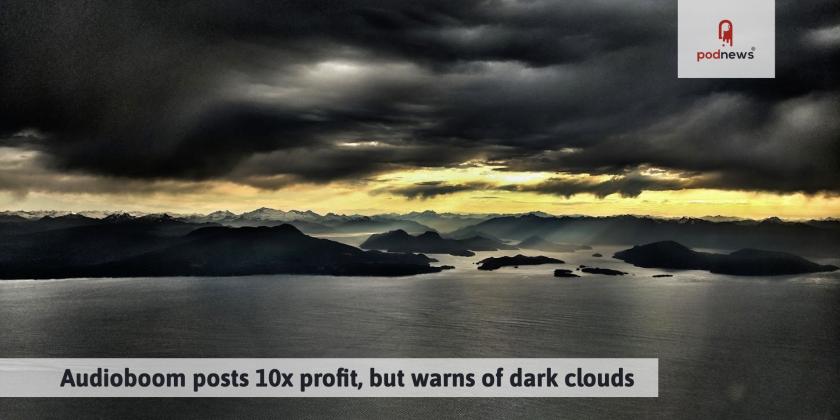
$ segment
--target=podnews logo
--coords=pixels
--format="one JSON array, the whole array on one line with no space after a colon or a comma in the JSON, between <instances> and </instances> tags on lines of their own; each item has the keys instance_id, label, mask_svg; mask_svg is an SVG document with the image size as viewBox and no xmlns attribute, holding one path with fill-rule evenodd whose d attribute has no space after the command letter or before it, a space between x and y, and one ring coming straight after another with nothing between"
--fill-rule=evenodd
<instances>
[{"instance_id":1,"label":"podnews logo","mask_svg":"<svg viewBox=\"0 0 840 420\"><path fill-rule=\"evenodd\" d=\"M713 51L709 50L706 51L698 50L696 54L696 62L712 60L751 60L755 59L755 53L756 49L753 45L749 51L744 50L740 51L718 49ZM729 19L721 19L717 26L717 39L722 42L721 48L730 48L734 47L734 27L733 22Z\"/></svg>"},{"instance_id":2,"label":"podnews logo","mask_svg":"<svg viewBox=\"0 0 840 420\"><path fill-rule=\"evenodd\" d=\"M677 5L677 77L682 78L775 78L775 0L678 0Z\"/></svg>"}]
</instances>

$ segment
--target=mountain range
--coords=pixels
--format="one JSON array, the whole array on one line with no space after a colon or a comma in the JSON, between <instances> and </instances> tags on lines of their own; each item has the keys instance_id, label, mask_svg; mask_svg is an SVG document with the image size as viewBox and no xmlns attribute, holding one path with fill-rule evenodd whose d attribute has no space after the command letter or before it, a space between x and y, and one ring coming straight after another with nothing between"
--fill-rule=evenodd
<instances>
[{"instance_id":1,"label":"mountain range","mask_svg":"<svg viewBox=\"0 0 840 420\"><path fill-rule=\"evenodd\" d=\"M573 216L545 217L529 214L492 218L450 233L453 237L475 235L486 235L507 240L524 240L536 234L552 242L587 245L633 245L668 240L673 240L695 248L734 250L744 248L756 248L822 257L840 256L840 222L833 220L805 221L797 222L771 218L763 220L710 221L696 218L668 219L633 216L615 216L603 217Z\"/></svg>"},{"instance_id":2,"label":"mountain range","mask_svg":"<svg viewBox=\"0 0 840 420\"><path fill-rule=\"evenodd\" d=\"M329 214L321 215L311 211L283 211L264 208L240 214L223 211L203 215L131 214L122 213L78 214L62 212L0 212L0 278L31 278L104 275L194 275L299 272L334 274L382 273L389 275L435 271L427 257L372 252L346 245L311 237L306 234L326 236L336 233L370 236L361 247L407 254L420 253L442 253L470 256L475 251L501 250L518 248L565 252L594 245L632 245L673 240L690 248L726 250L760 250L817 257L835 257L840 254L840 221L833 219L794 222L771 218L759 221L720 219L716 221L692 218L671 219L631 216L590 217L586 216L554 216L534 213L491 217L423 212L406 215L387 214L370 216ZM427 225L457 226L469 222L473 223L443 234ZM733 256L759 261L752 252L740 251ZM310 247L299 246L297 254L280 252L284 247L295 248L297 241ZM222 255L236 256L235 260L223 259ZM208 261L201 255L218 255ZM244 266L237 261L250 261Z\"/></svg>"},{"instance_id":3,"label":"mountain range","mask_svg":"<svg viewBox=\"0 0 840 420\"><path fill-rule=\"evenodd\" d=\"M310 237L291 225L252 227L231 227L208 223L191 223L168 216L151 215L136 217L125 214L113 214L101 219L94 219L76 215L53 217L49 216L35 220L5 216L0 221L0 278L132 277L137 276L203 276L273 274L381 275L388 276L436 272L442 269L429 265L433 260L418 254L393 254L374 251L364 251L352 246L324 239Z\"/></svg>"},{"instance_id":4,"label":"mountain range","mask_svg":"<svg viewBox=\"0 0 840 420\"><path fill-rule=\"evenodd\" d=\"M549 249L555 244L560 244L555 249L596 245L633 245L673 239L690 247L729 250L745 248L759 248L821 257L840 255L840 219L797 221L786 221L775 217L762 220L736 219L722 216L670 219L631 215L599 217L583 216L554 216L537 212L513 215L439 213L428 211L399 214L393 213L369 216L328 213L323 215L307 210L295 210L285 211L267 208L261 208L239 214L226 211L219 211L207 214L180 215L138 214L129 217L142 218L166 217L191 224L215 224L232 227L255 226L274 226L285 223L292 224L304 233L316 235L345 234L361 235L401 230L412 235L418 235L429 231L438 232L447 238L466 239L477 236L502 242L517 243L525 241L526 245L518 248ZM40 220L39 226L50 220L55 224L83 224L108 217L127 217L126 213L85 212L78 214L52 211L38 212L7 212L0 212L0 235L7 229L31 229L35 226L21 223L15 228L9 228L4 222L20 222ZM528 244L536 236L543 244Z\"/></svg>"}]
</instances>

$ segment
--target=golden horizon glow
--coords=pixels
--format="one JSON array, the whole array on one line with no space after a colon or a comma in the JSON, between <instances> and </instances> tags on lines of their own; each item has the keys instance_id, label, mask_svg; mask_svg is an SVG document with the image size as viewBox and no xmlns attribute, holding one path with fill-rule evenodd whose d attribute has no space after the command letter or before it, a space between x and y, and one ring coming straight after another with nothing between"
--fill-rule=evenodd
<instances>
[{"instance_id":1,"label":"golden horizon glow","mask_svg":"<svg viewBox=\"0 0 840 420\"><path fill-rule=\"evenodd\" d=\"M603 182L611 176L568 175L549 172L526 172L502 171L497 167L469 163L453 168L404 170L384 174L356 183L298 184L275 190L265 190L224 181L194 183L190 188L176 189L171 192L151 188L142 192L66 193L51 191L34 191L24 195L0 192L0 210L116 211L191 213L206 213L218 210L228 210L239 213L263 207L291 210L310 210L320 213L366 214L399 213L428 210L441 212L476 213L521 213L537 211L558 215L579 214L598 216L629 214L663 217L684 217L722 216L757 219L777 216L786 219L816 219L840 216L840 196L788 194L702 189L690 189L659 191L644 191L636 197L624 197L616 193L600 198L590 193L575 194L569 197L527 191L495 189L499 186L528 187L553 178ZM408 198L392 192L418 183L441 183L448 185L480 184L490 187L485 190L468 190L426 198ZM678 175L652 169L644 174L674 180Z\"/></svg>"}]
</instances>

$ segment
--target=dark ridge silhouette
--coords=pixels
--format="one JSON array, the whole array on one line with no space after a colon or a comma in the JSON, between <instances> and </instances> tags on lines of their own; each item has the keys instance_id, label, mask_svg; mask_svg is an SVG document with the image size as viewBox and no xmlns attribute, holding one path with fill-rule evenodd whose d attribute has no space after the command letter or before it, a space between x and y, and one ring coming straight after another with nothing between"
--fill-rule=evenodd
<instances>
[{"instance_id":1,"label":"dark ridge silhouette","mask_svg":"<svg viewBox=\"0 0 840 420\"><path fill-rule=\"evenodd\" d=\"M573 252L577 250L584 250L591 249L591 247L586 245L577 245L561 244L550 241L538 235L533 235L520 242L517 246L522 249L530 249L551 252Z\"/></svg>"},{"instance_id":2,"label":"dark ridge silhouette","mask_svg":"<svg viewBox=\"0 0 840 420\"><path fill-rule=\"evenodd\" d=\"M531 265L554 264L563 264L564 261L557 259L544 256L526 256L519 254L512 257L508 256L487 258L478 262L479 266L478 267L479 270L495 270L502 267L509 266Z\"/></svg>"},{"instance_id":3,"label":"dark ridge silhouette","mask_svg":"<svg viewBox=\"0 0 840 420\"><path fill-rule=\"evenodd\" d=\"M580 276L572 272L572 270L566 269L557 269L553 272L555 277L574 278L580 277Z\"/></svg>"},{"instance_id":4,"label":"dark ridge silhouette","mask_svg":"<svg viewBox=\"0 0 840 420\"><path fill-rule=\"evenodd\" d=\"M751 276L784 275L835 271L838 267L831 265L821 265L792 254L782 252L751 249L744 249L728 254L722 254L698 252L674 241L661 241L618 252L613 257L640 267L653 268L706 270L712 273Z\"/></svg>"},{"instance_id":5,"label":"dark ridge silhouette","mask_svg":"<svg viewBox=\"0 0 840 420\"><path fill-rule=\"evenodd\" d=\"M333 231L333 229L327 226L318 223L301 220L296 220L287 223L297 228L303 232L309 234L318 234L329 233Z\"/></svg>"},{"instance_id":6,"label":"dark ridge silhouette","mask_svg":"<svg viewBox=\"0 0 840 420\"><path fill-rule=\"evenodd\" d=\"M457 240L469 250L474 251L485 251L508 250L514 250L518 249L516 246L510 245L496 239L486 237L479 235L468 237L468 238Z\"/></svg>"},{"instance_id":7,"label":"dark ridge silhouette","mask_svg":"<svg viewBox=\"0 0 840 420\"><path fill-rule=\"evenodd\" d=\"M321 215L311 211L300 211L296 210L284 211L264 207L238 215L228 211L219 211L204 215L193 215L181 216L182 220L194 223L210 222L233 227L277 226L281 224L291 224L306 233L316 234L359 233L382 232L391 230L402 229L412 233L422 233L433 229L416 221L392 216L382 215L368 216L354 215L350 216L330 214Z\"/></svg>"},{"instance_id":8,"label":"dark ridge silhouette","mask_svg":"<svg viewBox=\"0 0 840 420\"><path fill-rule=\"evenodd\" d=\"M413 221L396 219L379 216L360 216L331 227L333 232L340 233L358 233L383 232L397 230L401 230L413 233L420 233L434 230L429 227Z\"/></svg>"},{"instance_id":9,"label":"dark ridge silhouette","mask_svg":"<svg viewBox=\"0 0 840 420\"><path fill-rule=\"evenodd\" d=\"M387 215L396 219L406 220L410 220L432 228L438 231L445 232L451 231L481 222L497 215L468 215L452 213L437 213L433 211L428 210L420 212L412 212L405 214L393 214Z\"/></svg>"},{"instance_id":10,"label":"dark ridge silhouette","mask_svg":"<svg viewBox=\"0 0 840 420\"><path fill-rule=\"evenodd\" d=\"M658 274L651 276L654 278L662 278L673 277L673 275L671 274Z\"/></svg>"},{"instance_id":11,"label":"dark ridge silhouette","mask_svg":"<svg viewBox=\"0 0 840 420\"><path fill-rule=\"evenodd\" d=\"M0 236L4 235L23 234L48 231L80 226L85 226L99 224L103 221L101 220L78 215L73 214L57 217L47 216L37 219L28 219L23 217L11 215L3 216L0 220Z\"/></svg>"},{"instance_id":12,"label":"dark ridge silhouette","mask_svg":"<svg viewBox=\"0 0 840 420\"><path fill-rule=\"evenodd\" d=\"M178 221L168 217L152 218L136 218L126 215L115 215L100 219L78 217L52 217L29 221L23 232L0 234L0 278L19 278L68 277L69 270L124 258L167 247L177 242L179 238L203 226Z\"/></svg>"},{"instance_id":13,"label":"dark ridge silhouette","mask_svg":"<svg viewBox=\"0 0 840 420\"><path fill-rule=\"evenodd\" d=\"M0 278L136 277L157 276L214 276L268 274L309 274L397 276L441 271L440 267L432 267L428 256L412 254L393 254L363 250L333 241L309 237L290 225L253 228L237 228L191 224L163 216L137 218L126 215L114 215L87 225L40 231L28 234L3 235L0 245Z\"/></svg>"},{"instance_id":14,"label":"dark ridge silhouette","mask_svg":"<svg viewBox=\"0 0 840 420\"><path fill-rule=\"evenodd\" d=\"M101 265L95 269L120 276L124 273L139 273L144 276L179 275L191 276L210 275L286 274L369 275L396 276L440 271L440 268L430 267L428 258L422 255L410 254L391 254L374 251L363 251L351 246L328 240L309 237L291 225L286 224L274 227L245 227L241 228L213 227L199 229L187 235L186 241L171 247L120 261Z\"/></svg>"},{"instance_id":15,"label":"dark ridge silhouette","mask_svg":"<svg viewBox=\"0 0 840 420\"><path fill-rule=\"evenodd\" d=\"M18 215L6 214L0 214L0 223L17 223L26 222L28 219Z\"/></svg>"},{"instance_id":16,"label":"dark ridge silhouette","mask_svg":"<svg viewBox=\"0 0 840 420\"><path fill-rule=\"evenodd\" d=\"M617 270L603 268L591 267L582 267L580 271L590 274L595 274L615 276L626 275L628 273Z\"/></svg>"},{"instance_id":17,"label":"dark ridge silhouette","mask_svg":"<svg viewBox=\"0 0 840 420\"><path fill-rule=\"evenodd\" d=\"M447 233L445 237L452 239L456 239L460 240L472 238L478 236L495 241L499 243L507 244L508 243L496 237L485 232L478 233L472 232L468 230L464 230L457 233Z\"/></svg>"},{"instance_id":18,"label":"dark ridge silhouette","mask_svg":"<svg viewBox=\"0 0 840 420\"><path fill-rule=\"evenodd\" d=\"M510 240L524 240L536 234L550 241L561 243L599 245L629 245L667 240L674 240L692 247L720 249L754 248L796 253L801 255L830 257L840 255L840 221L834 220L791 222L769 219L763 221L741 220L712 221L693 218L670 219L630 216L597 217L581 216L545 217L531 214L527 215L496 217L451 233L452 237L462 237L479 234Z\"/></svg>"},{"instance_id":19,"label":"dark ridge silhouette","mask_svg":"<svg viewBox=\"0 0 840 420\"><path fill-rule=\"evenodd\" d=\"M492 251L502 249L510 249L510 246L492 239L477 236L461 240L444 238L436 232L429 231L415 237L402 230L396 230L384 233L372 235L359 246L364 249L373 249L386 250L392 252L416 252L438 254L448 254L458 256L471 256L475 255L473 251Z\"/></svg>"}]
</instances>

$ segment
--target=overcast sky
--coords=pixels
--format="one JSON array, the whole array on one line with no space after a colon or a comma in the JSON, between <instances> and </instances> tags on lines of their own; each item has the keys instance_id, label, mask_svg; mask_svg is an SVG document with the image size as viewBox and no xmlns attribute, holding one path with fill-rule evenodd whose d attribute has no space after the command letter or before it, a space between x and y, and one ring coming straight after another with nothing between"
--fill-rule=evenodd
<instances>
[{"instance_id":1,"label":"overcast sky","mask_svg":"<svg viewBox=\"0 0 840 420\"><path fill-rule=\"evenodd\" d=\"M200 206L236 207L242 195L271 198L267 205L286 208L282 193L292 191L312 199L340 191L355 191L347 200L391 200L404 208L440 206L439 200L488 200L486 205L528 197L556 206L585 198L590 203L658 197L683 197L693 191L754 197L802 207L803 200L820 199L821 213L839 212L840 169L840 3L836 0L776 1L776 80L676 79L676 1L324 1L276 1L130 2L112 1L40 2L5 0L0 8L0 183L4 208L61 205L75 195L94 207L131 206L153 197L189 197Z\"/></svg>"}]
</instances>

